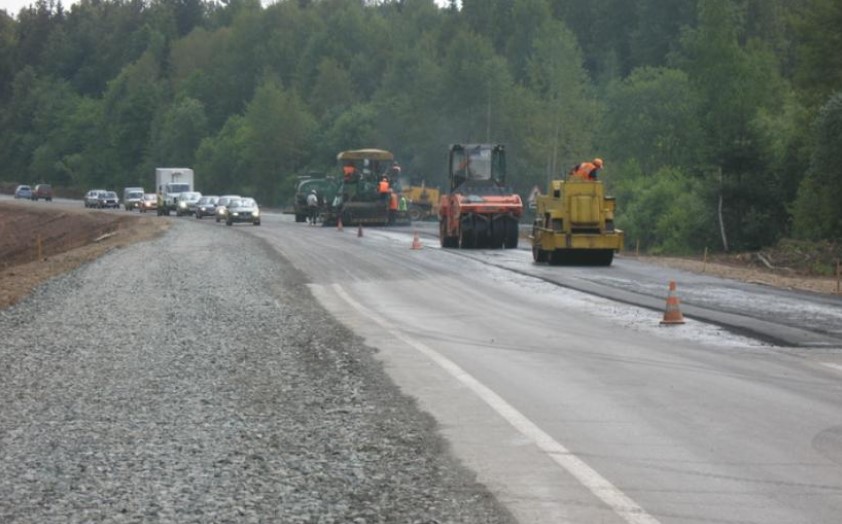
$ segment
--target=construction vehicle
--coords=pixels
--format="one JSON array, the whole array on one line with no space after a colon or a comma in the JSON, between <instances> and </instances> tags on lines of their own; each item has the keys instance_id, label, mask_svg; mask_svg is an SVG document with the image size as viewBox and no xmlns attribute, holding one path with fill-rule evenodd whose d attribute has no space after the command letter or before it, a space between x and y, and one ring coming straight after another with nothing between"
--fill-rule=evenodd
<instances>
[{"instance_id":1,"label":"construction vehicle","mask_svg":"<svg viewBox=\"0 0 842 524\"><path fill-rule=\"evenodd\" d=\"M319 201L319 215L323 214L328 206L332 205L338 193L340 184L334 177L329 176L325 177L318 173L312 173L309 175L299 177L293 204L293 210L296 222L305 222L308 216L309 212L306 200L308 195L312 190L316 190Z\"/></svg>"},{"instance_id":2,"label":"construction vehicle","mask_svg":"<svg viewBox=\"0 0 842 524\"><path fill-rule=\"evenodd\" d=\"M454 144L449 147L449 169L450 191L441 197L439 212L440 240L442 248L500 248L513 249L517 247L519 238L519 223L523 210L521 197L505 184L506 173L505 148L502 144Z\"/></svg>"},{"instance_id":3,"label":"construction vehicle","mask_svg":"<svg viewBox=\"0 0 842 524\"><path fill-rule=\"evenodd\" d=\"M534 262L547 262L552 265L611 265L615 251L619 251L623 247L624 233L614 227L615 198L604 195L604 189L602 181L571 178L567 180L554 180L549 183L549 194L536 196L536 217L530 237Z\"/></svg>"},{"instance_id":4,"label":"construction vehicle","mask_svg":"<svg viewBox=\"0 0 842 524\"><path fill-rule=\"evenodd\" d=\"M333 202L326 207L322 214L324 226L336 225L341 218L343 225L358 226L356 225L383 226L393 223L409 223L408 212L394 213L390 216L390 207L391 191L381 192L379 187L381 180L385 177L391 189L397 181L391 170L395 156L389 151L377 149L361 149L340 152L336 157L342 172L342 181Z\"/></svg>"},{"instance_id":5,"label":"construction vehicle","mask_svg":"<svg viewBox=\"0 0 842 524\"><path fill-rule=\"evenodd\" d=\"M427 187L423 181L420 185L416 185L402 186L401 194L407 201L409 218L413 221L420 221L437 217L440 203L441 194L439 189Z\"/></svg>"}]
</instances>

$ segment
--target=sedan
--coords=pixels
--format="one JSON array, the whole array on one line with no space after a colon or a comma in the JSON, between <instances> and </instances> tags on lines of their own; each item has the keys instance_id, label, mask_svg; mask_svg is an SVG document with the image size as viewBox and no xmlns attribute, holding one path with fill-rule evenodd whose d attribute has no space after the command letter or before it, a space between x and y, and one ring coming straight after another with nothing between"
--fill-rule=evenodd
<instances>
[{"instance_id":1,"label":"sedan","mask_svg":"<svg viewBox=\"0 0 842 524\"><path fill-rule=\"evenodd\" d=\"M176 214L178 216L190 215L195 213L196 206L202 195L201 193L192 191L183 192L178 196Z\"/></svg>"},{"instance_id":2,"label":"sedan","mask_svg":"<svg viewBox=\"0 0 842 524\"><path fill-rule=\"evenodd\" d=\"M229 226L236 222L250 222L256 226L260 226L260 214L258 206L255 200L251 198L244 198L240 199L235 199L229 202L226 217L226 224Z\"/></svg>"},{"instance_id":3,"label":"sedan","mask_svg":"<svg viewBox=\"0 0 842 524\"><path fill-rule=\"evenodd\" d=\"M115 191L101 191L98 196L97 207L102 209L107 208L119 209L119 199Z\"/></svg>"},{"instance_id":4,"label":"sedan","mask_svg":"<svg viewBox=\"0 0 842 524\"><path fill-rule=\"evenodd\" d=\"M200 219L206 216L214 216L216 212L216 204L219 198L218 196L211 196L205 195L200 198L195 207L195 218Z\"/></svg>"},{"instance_id":5,"label":"sedan","mask_svg":"<svg viewBox=\"0 0 842 524\"><path fill-rule=\"evenodd\" d=\"M99 196L101 193L105 193L105 190L94 189L87 192L84 197L84 204L86 208L93 208L98 207L99 201Z\"/></svg>"},{"instance_id":6,"label":"sedan","mask_svg":"<svg viewBox=\"0 0 842 524\"><path fill-rule=\"evenodd\" d=\"M242 198L238 195L225 195L220 197L217 201L216 206L216 222L218 223L222 220L226 220L227 216L227 209L228 203L232 200Z\"/></svg>"},{"instance_id":7,"label":"sedan","mask_svg":"<svg viewBox=\"0 0 842 524\"><path fill-rule=\"evenodd\" d=\"M37 184L32 192L31 198L36 201L40 199L44 199L47 201L52 201L53 195L53 190L51 185L47 184Z\"/></svg>"},{"instance_id":8,"label":"sedan","mask_svg":"<svg viewBox=\"0 0 842 524\"><path fill-rule=\"evenodd\" d=\"M26 185L19 185L16 189L14 194L14 198L17 199L21 198L28 199L32 199L32 190L30 186Z\"/></svg>"},{"instance_id":9,"label":"sedan","mask_svg":"<svg viewBox=\"0 0 842 524\"><path fill-rule=\"evenodd\" d=\"M141 204L144 192L140 191L128 191L124 193L124 207L126 211L130 211L134 209L140 209Z\"/></svg>"},{"instance_id":10,"label":"sedan","mask_svg":"<svg viewBox=\"0 0 842 524\"><path fill-rule=\"evenodd\" d=\"M158 199L156 193L144 193L140 202L139 209L141 213L148 211L153 211L157 210L158 204Z\"/></svg>"}]
</instances>

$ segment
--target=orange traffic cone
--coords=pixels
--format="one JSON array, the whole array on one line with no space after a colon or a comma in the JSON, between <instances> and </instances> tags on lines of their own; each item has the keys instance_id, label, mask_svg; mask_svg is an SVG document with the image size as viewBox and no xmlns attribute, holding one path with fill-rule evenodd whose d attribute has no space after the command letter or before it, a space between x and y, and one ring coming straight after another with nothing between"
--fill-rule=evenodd
<instances>
[{"instance_id":1,"label":"orange traffic cone","mask_svg":"<svg viewBox=\"0 0 842 524\"><path fill-rule=\"evenodd\" d=\"M363 237L363 231L362 224L360 224L358 228L358 231L357 236L359 237Z\"/></svg>"},{"instance_id":2,"label":"orange traffic cone","mask_svg":"<svg viewBox=\"0 0 842 524\"><path fill-rule=\"evenodd\" d=\"M669 286L669 291L666 304L666 309L661 324L666 325L685 324L684 318L679 308L679 300L675 293L676 289L676 285L675 281L670 281Z\"/></svg>"},{"instance_id":3,"label":"orange traffic cone","mask_svg":"<svg viewBox=\"0 0 842 524\"><path fill-rule=\"evenodd\" d=\"M411 245L411 249L416 250L421 249L422 245L420 241L419 236L417 232L416 233L415 231L413 240Z\"/></svg>"},{"instance_id":4,"label":"orange traffic cone","mask_svg":"<svg viewBox=\"0 0 842 524\"><path fill-rule=\"evenodd\" d=\"M342 220L341 216L339 216L337 224L337 230L341 232L344 231L343 226Z\"/></svg>"}]
</instances>

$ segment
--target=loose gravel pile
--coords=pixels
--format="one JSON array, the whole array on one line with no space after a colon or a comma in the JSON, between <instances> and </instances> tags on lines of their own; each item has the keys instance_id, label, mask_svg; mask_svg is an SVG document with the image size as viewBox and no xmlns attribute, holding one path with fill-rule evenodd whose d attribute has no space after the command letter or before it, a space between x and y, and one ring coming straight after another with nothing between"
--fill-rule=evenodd
<instances>
[{"instance_id":1,"label":"loose gravel pile","mask_svg":"<svg viewBox=\"0 0 842 524\"><path fill-rule=\"evenodd\" d=\"M449 454L433 422L390 382L371 352L316 304L301 274L258 241L231 228L218 228L182 221L163 238L121 249L43 286L21 303L0 313L0 522L285 522L354 523L511 522L511 516Z\"/></svg>"}]
</instances>

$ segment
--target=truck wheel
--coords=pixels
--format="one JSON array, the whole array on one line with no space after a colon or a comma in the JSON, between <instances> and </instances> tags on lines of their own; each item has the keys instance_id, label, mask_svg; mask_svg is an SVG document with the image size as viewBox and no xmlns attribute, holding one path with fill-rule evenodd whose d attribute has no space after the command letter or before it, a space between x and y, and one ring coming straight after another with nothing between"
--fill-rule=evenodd
<instances>
[{"instance_id":1,"label":"truck wheel","mask_svg":"<svg viewBox=\"0 0 842 524\"><path fill-rule=\"evenodd\" d=\"M519 235L519 225L517 221L513 220L507 220L505 223L505 238L504 247L507 249L516 249L518 245Z\"/></svg>"},{"instance_id":2,"label":"truck wheel","mask_svg":"<svg viewBox=\"0 0 842 524\"><path fill-rule=\"evenodd\" d=\"M411 221L421 221L423 217L423 213L422 210L416 207L410 207L408 211L409 217Z\"/></svg>"}]
</instances>

